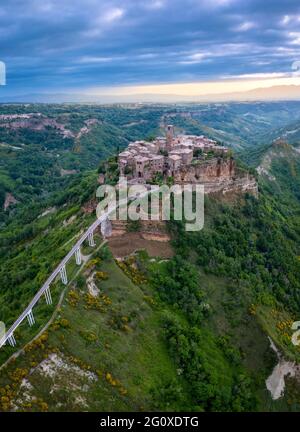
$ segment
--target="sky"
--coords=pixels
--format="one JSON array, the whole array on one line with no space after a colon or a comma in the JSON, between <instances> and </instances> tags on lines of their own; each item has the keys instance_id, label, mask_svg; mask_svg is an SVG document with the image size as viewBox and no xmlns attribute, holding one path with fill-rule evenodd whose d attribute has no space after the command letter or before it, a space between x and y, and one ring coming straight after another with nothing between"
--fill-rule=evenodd
<instances>
[{"instance_id":1,"label":"sky","mask_svg":"<svg viewBox=\"0 0 300 432\"><path fill-rule=\"evenodd\" d=\"M0 3L0 61L6 62L6 86L0 86L0 97L36 93L128 94L159 93L186 94L205 94L238 91L283 84L300 84L298 61L300 67L300 0L98 0L6 0Z\"/></svg>"}]
</instances>

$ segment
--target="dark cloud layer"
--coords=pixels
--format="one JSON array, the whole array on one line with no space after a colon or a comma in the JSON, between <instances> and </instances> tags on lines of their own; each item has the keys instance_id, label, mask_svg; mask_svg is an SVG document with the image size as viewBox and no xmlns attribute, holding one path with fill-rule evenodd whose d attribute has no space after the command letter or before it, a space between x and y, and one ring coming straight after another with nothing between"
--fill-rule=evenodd
<instances>
[{"instance_id":1,"label":"dark cloud layer","mask_svg":"<svg viewBox=\"0 0 300 432\"><path fill-rule=\"evenodd\" d=\"M290 72L292 61L300 60L300 0L152 0L6 0L0 7L0 60L7 62L7 87L4 91L11 94L38 91L61 91L100 86L196 81L256 73Z\"/></svg>"}]
</instances>

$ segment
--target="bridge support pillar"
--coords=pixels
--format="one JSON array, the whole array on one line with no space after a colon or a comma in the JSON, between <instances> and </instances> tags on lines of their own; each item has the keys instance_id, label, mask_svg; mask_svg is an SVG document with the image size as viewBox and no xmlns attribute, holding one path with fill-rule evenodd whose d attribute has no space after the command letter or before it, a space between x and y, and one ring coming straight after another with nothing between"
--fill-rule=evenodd
<instances>
[{"instance_id":1,"label":"bridge support pillar","mask_svg":"<svg viewBox=\"0 0 300 432\"><path fill-rule=\"evenodd\" d=\"M10 345L14 347L15 345L16 347L16 341L14 336L13 333L7 338L7 339Z\"/></svg>"},{"instance_id":2,"label":"bridge support pillar","mask_svg":"<svg viewBox=\"0 0 300 432\"><path fill-rule=\"evenodd\" d=\"M81 265L81 262L82 260L80 248L78 248L75 252L75 257L76 263L77 265Z\"/></svg>"},{"instance_id":3,"label":"bridge support pillar","mask_svg":"<svg viewBox=\"0 0 300 432\"><path fill-rule=\"evenodd\" d=\"M111 236L112 234L112 226L111 222L108 217L105 219L104 219L100 226L102 236L104 239Z\"/></svg>"},{"instance_id":4,"label":"bridge support pillar","mask_svg":"<svg viewBox=\"0 0 300 432\"><path fill-rule=\"evenodd\" d=\"M45 297L47 305L51 305L52 304L52 300L51 293L49 287L45 290Z\"/></svg>"},{"instance_id":5,"label":"bridge support pillar","mask_svg":"<svg viewBox=\"0 0 300 432\"><path fill-rule=\"evenodd\" d=\"M67 285L68 281L67 275L66 268L67 267L63 266L60 271L61 279L64 285Z\"/></svg>"},{"instance_id":6,"label":"bridge support pillar","mask_svg":"<svg viewBox=\"0 0 300 432\"><path fill-rule=\"evenodd\" d=\"M93 247L97 244L95 244L94 239L93 232L92 232L88 234L88 240L89 246Z\"/></svg>"},{"instance_id":7,"label":"bridge support pillar","mask_svg":"<svg viewBox=\"0 0 300 432\"><path fill-rule=\"evenodd\" d=\"M27 316L28 321L30 326L33 326L35 323L35 321L32 310L30 310Z\"/></svg>"}]
</instances>

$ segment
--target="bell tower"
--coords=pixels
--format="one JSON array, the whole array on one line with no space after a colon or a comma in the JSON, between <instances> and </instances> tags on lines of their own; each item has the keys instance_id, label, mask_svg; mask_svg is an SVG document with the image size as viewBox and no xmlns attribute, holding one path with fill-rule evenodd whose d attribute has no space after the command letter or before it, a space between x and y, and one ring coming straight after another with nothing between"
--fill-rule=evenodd
<instances>
[{"instance_id":1,"label":"bell tower","mask_svg":"<svg viewBox=\"0 0 300 432\"><path fill-rule=\"evenodd\" d=\"M166 148L169 152L172 149L174 136L174 126L172 125L168 125L166 131Z\"/></svg>"}]
</instances>

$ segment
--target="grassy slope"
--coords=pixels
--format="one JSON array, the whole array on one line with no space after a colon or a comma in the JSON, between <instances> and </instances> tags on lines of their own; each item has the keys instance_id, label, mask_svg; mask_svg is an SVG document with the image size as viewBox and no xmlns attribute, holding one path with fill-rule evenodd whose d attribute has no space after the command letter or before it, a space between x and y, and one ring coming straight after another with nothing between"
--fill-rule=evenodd
<instances>
[{"instance_id":1,"label":"grassy slope","mask_svg":"<svg viewBox=\"0 0 300 432\"><path fill-rule=\"evenodd\" d=\"M143 291L132 283L117 266L113 261L105 265L105 269L109 274L109 280L101 282L101 291L108 295L112 302L106 313L84 309L84 305L80 304L75 308L65 305L63 309L63 315L71 322L71 330L66 332L63 351L80 358L91 365L95 369L99 369L104 373L110 373L119 380L128 391L126 399L118 397L111 402L110 398L104 399L102 393L103 381L91 396L91 408L104 410L139 409L149 405L149 394L152 389L158 386L163 376L173 378L177 375L175 369L167 353L165 345L161 339L159 327L159 311L152 310L145 300ZM109 323L110 316L116 316L121 317L130 317L129 331L113 329ZM97 343L90 345L87 351L86 343L80 336L80 332L94 332L97 336ZM50 341L56 346L59 340L56 334Z\"/></svg>"},{"instance_id":2,"label":"grassy slope","mask_svg":"<svg viewBox=\"0 0 300 432\"><path fill-rule=\"evenodd\" d=\"M98 381L91 386L88 393L85 397L87 402L87 409L101 411L154 409L152 391L160 386L162 381L176 379L177 375L175 365L169 356L161 334L160 323L160 309L149 305L142 290L131 282L113 261L106 263L104 267L109 274L109 280L100 282L101 293L105 293L111 300L111 305L107 306L103 312L87 308L83 291L75 308L66 301L62 305L60 317L69 321L70 328L49 331L47 346L55 347L68 358L72 357L89 366L91 370L96 371L99 377ZM60 382L60 388L51 395L50 391L53 386L53 381L42 375L37 370L30 373L29 381L34 387L33 395L47 403L50 410L72 410L77 408L74 402L75 395L72 389L76 384L78 378L67 377L71 382L64 381L63 372L61 378L55 379L55 383ZM8 377L9 373L17 368L28 369L32 360L32 353L20 356L7 370L2 372L0 380L2 386L11 381ZM112 317L116 320L122 317L128 317L128 330L117 329L111 322ZM107 379L107 372L117 381L118 385L112 385ZM96 336L96 340L90 342L85 339L91 334ZM43 350L39 353L34 352L35 362L38 357L43 358ZM62 389L65 385L68 390L69 394L67 398ZM126 394L121 395L122 389L126 389Z\"/></svg>"},{"instance_id":3,"label":"grassy slope","mask_svg":"<svg viewBox=\"0 0 300 432\"><path fill-rule=\"evenodd\" d=\"M53 380L41 373L36 364L26 376L34 389L30 394L40 400L46 402L49 410L83 410L82 406L76 402L78 395L85 400L84 409L100 411L147 410L155 409L157 405L155 390L163 388L165 382L179 381L185 390L185 403L189 400L187 385L177 374L177 367L168 352L162 325L162 316L166 313L171 314L185 325L185 319L174 307L164 305L156 301L156 294L149 286L141 288L134 284L118 267L113 261L103 263L96 269L108 272L110 278L97 284L103 294L109 297L111 303L101 312L94 309L86 309L86 287L77 286L76 291L79 295L79 300L74 307L65 299L58 318L67 320L68 326L49 330L45 349L38 349L21 356L0 374L0 387L11 383L12 371L30 369L32 360L38 363L48 356L53 347L61 353L67 365L77 364L84 370L88 369L98 374L98 381L90 385L87 392L82 392L85 381L76 374L66 374L61 370ZM217 347L212 336L229 335L232 344L242 352L244 366L255 379L256 393L262 410L290 410L289 397L296 391L292 382L283 399L273 403L263 383L274 365L274 358L270 351L266 333L270 334L277 343L276 325L279 319L288 319L284 311L279 317L272 317L271 308L259 308L254 315L249 314L247 292L241 292L228 279L206 274L200 270L199 283L204 291L213 311L201 327L202 338L200 355L204 364L208 362L218 374L219 386L227 385L232 379L232 367ZM128 330L120 328L115 323L122 323L122 317L128 318ZM181 407L176 402L163 408L177 411ZM31 407L22 406L27 410L41 410L41 405L33 403ZM108 372L118 384L114 385L107 378ZM27 327L20 336L28 339ZM46 321L42 316L38 324ZM24 389L17 394L24 396ZM51 392L55 386L57 391ZM152 304L153 297L156 305Z\"/></svg>"},{"instance_id":4,"label":"grassy slope","mask_svg":"<svg viewBox=\"0 0 300 432\"><path fill-rule=\"evenodd\" d=\"M7 249L5 257L0 266L0 276L3 284L0 290L0 314L1 318L7 325L11 324L30 299L45 281L49 275L49 268L54 269L58 263L65 255L70 248L70 244L65 244L68 240L73 239L71 242L75 243L79 232L91 224L93 219L83 214L79 211L79 206L70 204L67 208L60 208L52 214L46 216L35 220L31 225L32 234L27 236L24 240L18 238L18 236L22 237L22 230L26 231L26 227L19 227L15 231L13 223L3 234L3 242L8 242L9 246L8 234L12 236L10 242L13 246L13 249ZM67 225L64 225L64 221L70 220L72 216L77 218Z\"/></svg>"}]
</instances>

